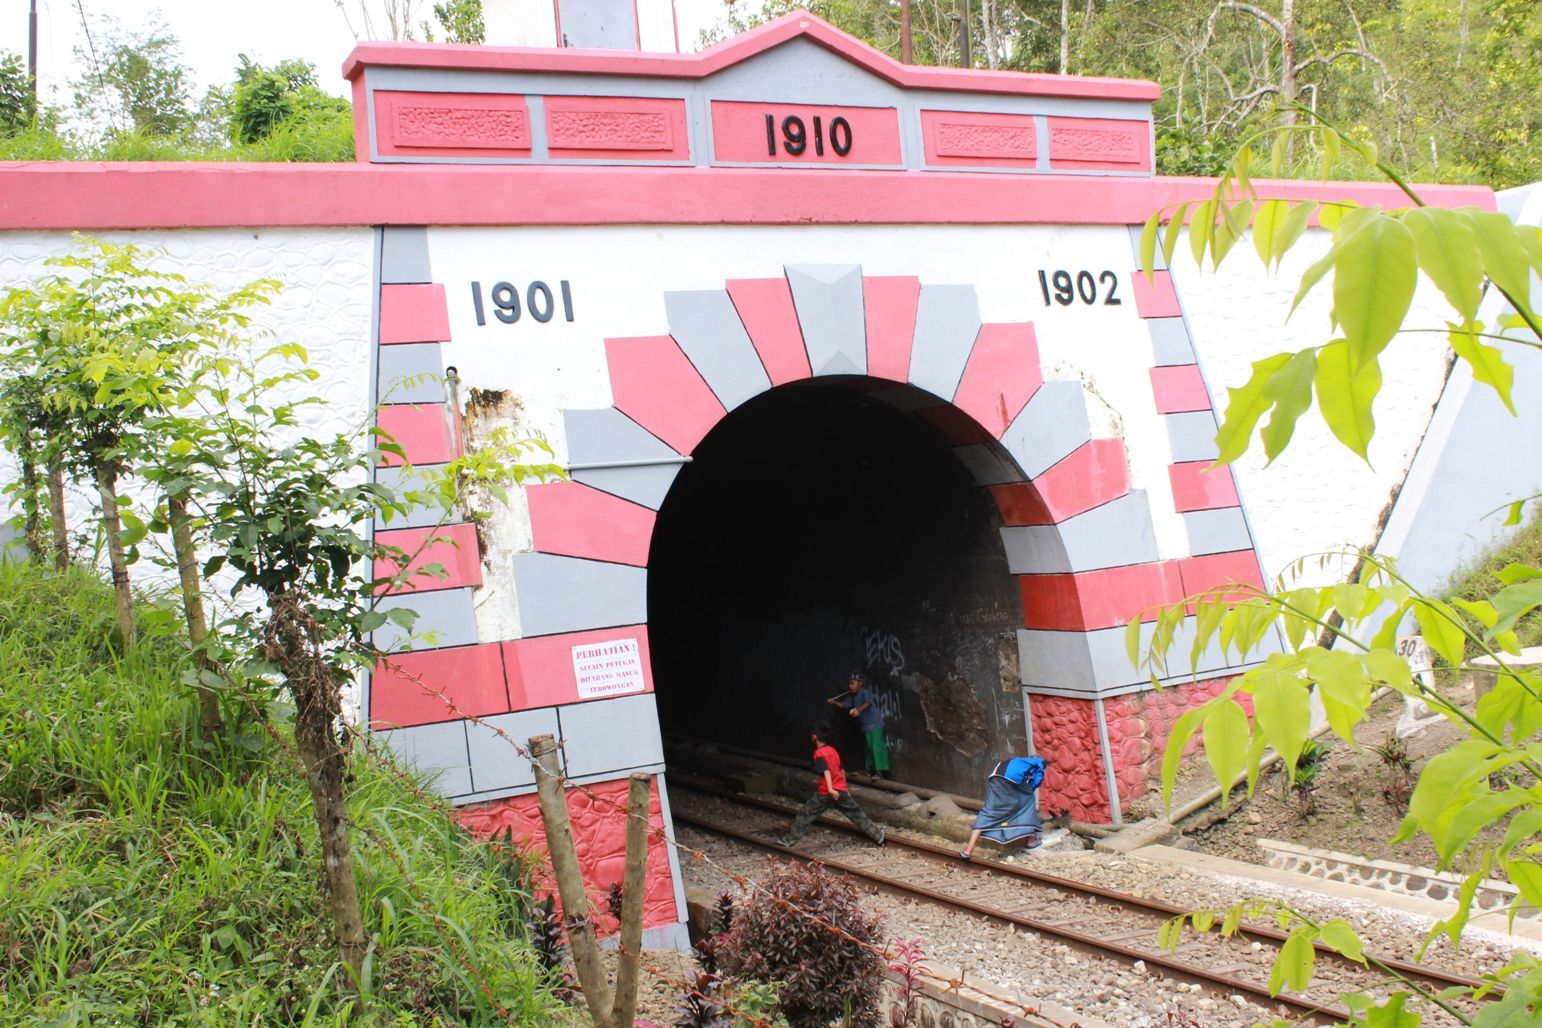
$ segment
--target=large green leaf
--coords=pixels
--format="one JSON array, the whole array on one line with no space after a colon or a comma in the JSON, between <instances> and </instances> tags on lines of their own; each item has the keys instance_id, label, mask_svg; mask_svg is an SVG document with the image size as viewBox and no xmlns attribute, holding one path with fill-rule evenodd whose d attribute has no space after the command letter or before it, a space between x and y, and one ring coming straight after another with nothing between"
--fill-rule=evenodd
<instances>
[{"instance_id":1,"label":"large green leaf","mask_svg":"<svg viewBox=\"0 0 1542 1028\"><path fill-rule=\"evenodd\" d=\"M1474 331L1451 324L1448 338L1454 352L1470 365L1474 379L1489 385L1493 388L1512 415L1516 413L1511 396L1515 370L1506 360L1499 349L1482 341Z\"/></svg>"},{"instance_id":2,"label":"large green leaf","mask_svg":"<svg viewBox=\"0 0 1542 1028\"><path fill-rule=\"evenodd\" d=\"M1217 434L1216 441L1218 448L1217 464L1228 464L1245 453L1256 424L1275 402L1267 393L1268 382L1276 372L1292 359L1292 354L1279 353L1252 363L1253 372L1247 383L1239 388L1228 388L1229 399L1224 418Z\"/></svg>"},{"instance_id":3,"label":"large green leaf","mask_svg":"<svg viewBox=\"0 0 1542 1028\"><path fill-rule=\"evenodd\" d=\"M1354 654L1338 650L1324 650L1316 648L1307 656L1307 673L1317 684L1320 697L1333 730L1341 737L1353 743L1353 727L1362 719L1369 704L1370 686L1364 674L1361 662Z\"/></svg>"},{"instance_id":4,"label":"large green leaf","mask_svg":"<svg viewBox=\"0 0 1542 1028\"><path fill-rule=\"evenodd\" d=\"M1463 661L1466 642L1466 637L1460 625L1459 617L1450 606L1440 601L1422 598L1415 603L1414 613L1426 642L1452 667L1459 667Z\"/></svg>"},{"instance_id":5,"label":"large green leaf","mask_svg":"<svg viewBox=\"0 0 1542 1028\"><path fill-rule=\"evenodd\" d=\"M1281 224L1274 238L1271 255L1274 264L1278 266L1284 255L1299 239L1308 227L1312 215L1318 208L1317 201L1306 201L1297 204L1292 208Z\"/></svg>"},{"instance_id":6,"label":"large green leaf","mask_svg":"<svg viewBox=\"0 0 1542 1028\"><path fill-rule=\"evenodd\" d=\"M1361 941L1349 923L1341 919L1332 919L1322 924L1320 937L1322 942L1335 951L1350 959L1362 964L1366 964Z\"/></svg>"},{"instance_id":7,"label":"large green leaf","mask_svg":"<svg viewBox=\"0 0 1542 1028\"><path fill-rule=\"evenodd\" d=\"M1423 207L1413 209L1403 214L1403 221L1412 235L1418 265L1442 292L1466 323L1476 318L1483 282L1483 262L1476 235L1470 223L1460 215L1442 208Z\"/></svg>"},{"instance_id":8,"label":"large green leaf","mask_svg":"<svg viewBox=\"0 0 1542 1028\"><path fill-rule=\"evenodd\" d=\"M1356 366L1348 344L1343 340L1336 340L1320 348L1315 383L1320 413L1337 439L1368 462L1368 450L1375 428L1372 406L1382 384L1379 366L1374 360Z\"/></svg>"},{"instance_id":9,"label":"large green leaf","mask_svg":"<svg viewBox=\"0 0 1542 1028\"><path fill-rule=\"evenodd\" d=\"M1299 926L1289 935L1283 945L1272 969L1268 985L1271 995L1277 995L1286 988L1298 992L1305 990L1311 980L1315 959L1315 950L1313 944L1317 937L1318 930L1309 926Z\"/></svg>"},{"instance_id":10,"label":"large green leaf","mask_svg":"<svg viewBox=\"0 0 1542 1028\"><path fill-rule=\"evenodd\" d=\"M1271 658L1270 662L1253 680L1255 727L1281 756L1289 770L1293 772L1310 727L1310 704L1306 685L1287 660Z\"/></svg>"},{"instance_id":11,"label":"large green leaf","mask_svg":"<svg viewBox=\"0 0 1542 1028\"><path fill-rule=\"evenodd\" d=\"M1496 632L1510 630L1521 617L1542 603L1542 581L1534 579L1507 586L1492 598L1499 618L1494 628Z\"/></svg>"},{"instance_id":12,"label":"large green leaf","mask_svg":"<svg viewBox=\"0 0 1542 1028\"><path fill-rule=\"evenodd\" d=\"M1273 413L1261 433L1267 459L1271 463L1288 445L1297 422L1310 406L1317 365L1317 356L1314 348L1306 348L1295 354L1283 367L1270 377L1265 388L1265 395L1274 404Z\"/></svg>"},{"instance_id":13,"label":"large green leaf","mask_svg":"<svg viewBox=\"0 0 1542 1028\"><path fill-rule=\"evenodd\" d=\"M1235 700L1228 698L1213 708L1204 720L1202 738L1207 760L1222 790L1223 809L1229 797L1231 785L1245 768L1250 732L1247 716L1243 709Z\"/></svg>"},{"instance_id":14,"label":"large green leaf","mask_svg":"<svg viewBox=\"0 0 1542 1028\"><path fill-rule=\"evenodd\" d=\"M1501 213L1462 208L1456 214L1465 218L1474 229L1483 259L1484 271L1491 280L1519 304L1525 304L1529 296L1531 271L1528 248L1522 241L1519 229L1508 217Z\"/></svg>"},{"instance_id":15,"label":"large green leaf","mask_svg":"<svg viewBox=\"0 0 1542 1028\"><path fill-rule=\"evenodd\" d=\"M1289 207L1285 200L1271 199L1258 204L1253 221L1252 229L1254 246L1261 260L1267 266L1272 257L1275 238L1278 231L1289 211Z\"/></svg>"},{"instance_id":16,"label":"large green leaf","mask_svg":"<svg viewBox=\"0 0 1542 1028\"><path fill-rule=\"evenodd\" d=\"M1167 740L1161 770L1163 806L1170 807L1172 794L1178 768L1184 751L1206 713L1206 707L1196 707L1184 712L1175 722Z\"/></svg>"},{"instance_id":17,"label":"large green leaf","mask_svg":"<svg viewBox=\"0 0 1542 1028\"><path fill-rule=\"evenodd\" d=\"M1334 263L1333 318L1349 346L1355 369L1373 360L1400 329L1409 308L1417 281L1417 262L1414 254L1413 235L1403 223L1389 215L1370 216L1364 225L1343 240Z\"/></svg>"},{"instance_id":18,"label":"large green leaf","mask_svg":"<svg viewBox=\"0 0 1542 1028\"><path fill-rule=\"evenodd\" d=\"M1149 283L1154 282L1155 256L1158 239L1161 212L1157 211L1147 220L1143 227L1139 242L1139 256L1140 268L1147 278Z\"/></svg>"}]
</instances>

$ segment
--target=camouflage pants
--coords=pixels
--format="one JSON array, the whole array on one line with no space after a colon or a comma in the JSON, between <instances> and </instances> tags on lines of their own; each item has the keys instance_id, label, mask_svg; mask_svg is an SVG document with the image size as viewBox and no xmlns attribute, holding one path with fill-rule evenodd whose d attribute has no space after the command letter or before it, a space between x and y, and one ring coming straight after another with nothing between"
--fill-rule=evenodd
<instances>
[{"instance_id":1,"label":"camouflage pants","mask_svg":"<svg viewBox=\"0 0 1542 1028\"><path fill-rule=\"evenodd\" d=\"M802 806L785 838L793 843L806 834L810 827L821 815L832 807L837 809L872 840L876 842L883 838L882 830L874 823L856 802L848 791L840 793L838 800L817 792Z\"/></svg>"}]
</instances>

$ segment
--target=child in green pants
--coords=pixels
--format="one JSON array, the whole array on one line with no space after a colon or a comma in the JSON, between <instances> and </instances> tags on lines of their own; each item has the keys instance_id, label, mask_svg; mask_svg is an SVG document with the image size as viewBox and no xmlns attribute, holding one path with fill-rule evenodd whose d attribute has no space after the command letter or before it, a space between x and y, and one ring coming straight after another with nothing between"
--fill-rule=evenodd
<instances>
[{"instance_id":1,"label":"child in green pants","mask_svg":"<svg viewBox=\"0 0 1542 1028\"><path fill-rule=\"evenodd\" d=\"M884 731L884 719L873 692L866 687L864 673L854 670L849 676L847 692L826 700L829 704L846 710L850 716L857 719L864 738L864 769L885 778L889 777L889 758Z\"/></svg>"}]
</instances>

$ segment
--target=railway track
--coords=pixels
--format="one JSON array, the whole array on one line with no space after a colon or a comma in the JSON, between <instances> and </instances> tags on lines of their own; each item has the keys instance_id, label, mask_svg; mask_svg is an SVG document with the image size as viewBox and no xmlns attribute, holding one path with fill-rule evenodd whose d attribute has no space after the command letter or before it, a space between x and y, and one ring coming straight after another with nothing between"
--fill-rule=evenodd
<instances>
[{"instance_id":1,"label":"railway track","mask_svg":"<svg viewBox=\"0 0 1542 1028\"><path fill-rule=\"evenodd\" d=\"M1269 926L1248 925L1229 939L1214 933L1188 934L1174 952L1160 949L1155 941L1159 924L1186 908L1081 883L1020 865L988 860L960 861L953 848L891 833L884 849L873 847L850 825L828 817L795 849L771 841L785 831L793 806L722 791L678 772L670 778L675 822L800 860L820 863L887 891L1049 937L1087 954L1131 964L1141 960L1149 971L1199 985L1223 998L1240 995L1266 1010L1283 1009L1309 1023L1332 1024L1350 1017L1337 998L1342 994L1385 985L1385 974L1350 961L1320 944L1316 976L1308 992L1270 995L1266 984L1272 963L1286 934ZM1401 972L1430 991L1482 984L1472 978L1369 953L1371 961ZM1459 1023L1441 1010L1429 1010L1425 1025Z\"/></svg>"}]
</instances>

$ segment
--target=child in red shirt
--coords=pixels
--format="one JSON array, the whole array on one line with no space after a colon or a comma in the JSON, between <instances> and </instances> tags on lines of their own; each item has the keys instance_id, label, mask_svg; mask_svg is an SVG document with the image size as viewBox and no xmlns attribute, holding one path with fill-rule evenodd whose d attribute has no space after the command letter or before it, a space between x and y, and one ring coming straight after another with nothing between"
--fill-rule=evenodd
<instances>
[{"instance_id":1,"label":"child in red shirt","mask_svg":"<svg viewBox=\"0 0 1542 1028\"><path fill-rule=\"evenodd\" d=\"M849 793L838 752L829 743L831 732L826 723L815 724L811 734L811 740L815 747L813 755L813 769L819 777L817 792L801 808L787 834L777 841L784 846L792 846L803 836L818 817L833 806L877 844L883 845L886 829L873 823Z\"/></svg>"}]
</instances>

